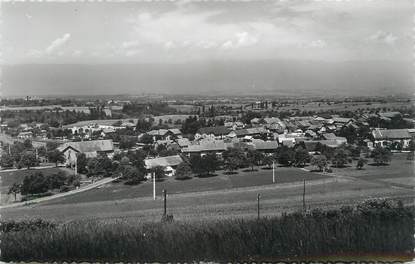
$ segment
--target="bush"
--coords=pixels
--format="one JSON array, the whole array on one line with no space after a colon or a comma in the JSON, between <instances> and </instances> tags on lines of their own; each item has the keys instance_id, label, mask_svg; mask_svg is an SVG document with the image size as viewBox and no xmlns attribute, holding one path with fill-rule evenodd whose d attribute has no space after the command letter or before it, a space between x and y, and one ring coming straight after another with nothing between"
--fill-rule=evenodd
<instances>
[{"instance_id":1,"label":"bush","mask_svg":"<svg viewBox=\"0 0 415 264\"><path fill-rule=\"evenodd\" d=\"M274 258L300 257L342 254L352 255L361 254L402 254L413 251L414 245L413 232L414 218L413 211L398 204L387 201L367 201L355 208L343 207L338 210L313 210L307 213L297 212L276 217L256 219L240 219L194 222L170 222L171 217L165 217L163 222L154 223L134 224L124 221L109 222L93 220L63 223L58 226L34 229L18 228L12 232L3 232L1 240L2 261L87 261L98 260L108 262L133 261L152 262L214 261L218 262L231 261L258 261Z\"/></svg>"}]
</instances>

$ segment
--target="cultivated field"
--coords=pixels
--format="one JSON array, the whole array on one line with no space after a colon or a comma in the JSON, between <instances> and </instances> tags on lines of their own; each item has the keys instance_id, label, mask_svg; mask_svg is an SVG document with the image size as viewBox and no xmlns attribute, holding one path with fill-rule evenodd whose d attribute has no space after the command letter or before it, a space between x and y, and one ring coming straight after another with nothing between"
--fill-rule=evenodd
<instances>
[{"instance_id":1,"label":"cultivated field","mask_svg":"<svg viewBox=\"0 0 415 264\"><path fill-rule=\"evenodd\" d=\"M260 170L256 172L242 172L232 175L217 174L218 176L207 178L198 178L182 181L171 179L161 182L157 182L157 200L152 201L152 183L144 183L137 186L126 186L121 183L107 185L97 189L35 205L17 208L2 209L2 218L7 219L15 219L39 217L64 221L95 218L107 220L121 218L133 221L154 221L160 219L162 211L161 189L168 189L168 212L173 214L175 219L190 220L244 217L256 217L256 194L261 193L261 214L270 216L302 208L303 178L306 177L306 190L305 194L306 206L310 208L323 207L338 207L345 204L353 204L368 198L378 197L401 198L405 203L412 204L415 196L413 189L413 161L407 161L404 154L395 154L391 166L376 167L368 165L363 172L359 172L353 167L335 170L334 174L321 175L296 168L277 168L277 183L272 185L272 170ZM362 173L362 176L353 176L354 173Z\"/></svg>"}]
</instances>

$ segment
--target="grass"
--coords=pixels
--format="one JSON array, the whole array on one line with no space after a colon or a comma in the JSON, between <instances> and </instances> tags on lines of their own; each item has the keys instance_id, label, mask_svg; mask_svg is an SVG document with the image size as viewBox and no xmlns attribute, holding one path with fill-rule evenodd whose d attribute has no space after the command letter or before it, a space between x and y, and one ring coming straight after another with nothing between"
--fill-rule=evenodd
<instances>
[{"instance_id":1,"label":"grass","mask_svg":"<svg viewBox=\"0 0 415 264\"><path fill-rule=\"evenodd\" d=\"M60 221L68 221L80 219L117 219L121 218L133 221L153 221L159 219L162 211L161 188L166 187L168 194L168 212L174 215L175 219L194 221L198 219L226 219L234 217L256 217L256 194L261 192L261 215L277 216L283 211L292 211L302 208L302 198L303 184L297 180L302 179L302 175L314 177L314 173L307 172L294 168L277 168L277 184L271 184L272 178L272 170L260 170L256 172L241 172L231 176L219 174L214 177L179 181L172 179L157 184L157 200L153 202L151 194L151 182L136 186L126 186L121 183L106 185L101 188L31 206L2 209L2 219L26 219L30 217L43 217ZM387 197L404 199L406 204L413 204L414 194L412 188L396 188L388 184L389 180L406 184L413 176L413 163L407 164L405 159L397 160L396 154L390 166L382 167L385 173L390 175L388 179L382 177L382 171L377 168L369 168L363 171L358 171L354 167L338 169L345 172L358 173L366 172L373 177L381 180L369 180L337 179L329 176L323 179L306 179L306 203L308 207L338 208L343 205L353 204L371 197ZM261 184L257 186L246 186L254 183Z\"/></svg>"},{"instance_id":2,"label":"grass","mask_svg":"<svg viewBox=\"0 0 415 264\"><path fill-rule=\"evenodd\" d=\"M249 171L244 172L241 170L236 174L228 175L222 171L217 171L216 176L206 177L196 177L183 181L172 178L166 178L164 181L156 183L156 192L159 193L165 188L169 194L210 191L255 186L259 186L272 184L272 171L267 170ZM152 197L153 186L151 181L134 186L125 185L122 183L112 183L101 188L81 193L58 200L51 203L59 203L63 204L72 203L78 203L98 201L106 201L146 197ZM327 178L326 176L303 171L298 169L286 168L277 168L276 173L277 183L286 183L302 181L304 177L308 180L312 181Z\"/></svg>"},{"instance_id":3,"label":"grass","mask_svg":"<svg viewBox=\"0 0 415 264\"><path fill-rule=\"evenodd\" d=\"M284 214L280 217L275 217L256 219L238 219L211 221L161 223L162 222L140 224L121 221L111 222L91 220L49 225L42 223L37 228L24 228L26 225L18 225L14 231L3 232L1 248L3 261L103 261L107 262L126 261L140 261L147 262L162 261L253 261L276 260L290 257L303 258L309 256L375 254L405 255L413 251L414 243L413 233L414 218L412 209L406 209L399 205L388 203L377 202L363 204L354 208L348 207L329 211L315 210L305 213Z\"/></svg>"}]
</instances>

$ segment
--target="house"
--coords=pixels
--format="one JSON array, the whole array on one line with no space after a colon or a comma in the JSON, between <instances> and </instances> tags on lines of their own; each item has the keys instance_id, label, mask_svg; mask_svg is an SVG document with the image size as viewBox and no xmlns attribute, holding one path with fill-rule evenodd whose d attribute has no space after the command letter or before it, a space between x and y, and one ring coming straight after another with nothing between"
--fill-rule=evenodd
<instances>
[{"instance_id":1,"label":"house","mask_svg":"<svg viewBox=\"0 0 415 264\"><path fill-rule=\"evenodd\" d=\"M191 143L189 139L187 138L180 138L176 140L177 144L181 147L179 148L184 148L190 145Z\"/></svg>"},{"instance_id":2,"label":"house","mask_svg":"<svg viewBox=\"0 0 415 264\"><path fill-rule=\"evenodd\" d=\"M275 153L278 147L279 146L278 141L264 141L259 139L255 139L249 144L253 145L254 149L264 153Z\"/></svg>"},{"instance_id":3,"label":"house","mask_svg":"<svg viewBox=\"0 0 415 264\"><path fill-rule=\"evenodd\" d=\"M33 133L29 131L27 132L20 132L17 136L18 139L29 139L33 138Z\"/></svg>"},{"instance_id":4,"label":"house","mask_svg":"<svg viewBox=\"0 0 415 264\"><path fill-rule=\"evenodd\" d=\"M146 133L146 134L151 136L153 137L153 141L162 140L172 140L178 138L180 138L182 134L180 130L178 129L160 129L156 130L152 130Z\"/></svg>"},{"instance_id":5,"label":"house","mask_svg":"<svg viewBox=\"0 0 415 264\"><path fill-rule=\"evenodd\" d=\"M146 176L148 179L152 177L153 173L153 169L159 166L163 168L164 171L166 176L171 177L175 175L177 166L184 161L183 160L179 155L172 155L174 156L158 157L144 160L146 171Z\"/></svg>"},{"instance_id":6,"label":"house","mask_svg":"<svg viewBox=\"0 0 415 264\"><path fill-rule=\"evenodd\" d=\"M229 133L229 137L234 138L234 137L239 138L247 137L248 136L252 138L259 138L267 135L268 134L268 130L263 127L255 127L253 128L249 128L237 130L233 131Z\"/></svg>"},{"instance_id":7,"label":"house","mask_svg":"<svg viewBox=\"0 0 415 264\"><path fill-rule=\"evenodd\" d=\"M327 140L332 140L337 138L337 136L333 133L323 133L321 136L322 139Z\"/></svg>"},{"instance_id":8,"label":"house","mask_svg":"<svg viewBox=\"0 0 415 264\"><path fill-rule=\"evenodd\" d=\"M233 122L229 121L231 122L224 122L224 126L233 130L244 128L244 124L242 122L238 121Z\"/></svg>"},{"instance_id":9,"label":"house","mask_svg":"<svg viewBox=\"0 0 415 264\"><path fill-rule=\"evenodd\" d=\"M193 155L198 155L203 156L209 154L214 154L218 156L219 157L221 157L222 153L227 149L228 145L222 140L204 140L206 141L202 141L197 144L193 144L186 147L182 148L182 153L189 157Z\"/></svg>"},{"instance_id":10,"label":"house","mask_svg":"<svg viewBox=\"0 0 415 264\"><path fill-rule=\"evenodd\" d=\"M59 151L63 152L66 160L65 163L66 166L71 166L75 164L77 159L76 155L79 153L83 153L87 158L91 158L96 157L100 154L107 154L111 159L114 152L114 146L112 140L94 140L90 141L68 142L63 144L57 148Z\"/></svg>"},{"instance_id":11,"label":"house","mask_svg":"<svg viewBox=\"0 0 415 264\"><path fill-rule=\"evenodd\" d=\"M216 126L212 127L203 127L199 129L195 135L195 138L207 137L217 139L222 139L226 137L231 131L230 129L224 126Z\"/></svg>"},{"instance_id":12,"label":"house","mask_svg":"<svg viewBox=\"0 0 415 264\"><path fill-rule=\"evenodd\" d=\"M400 144L402 149L403 148L407 148L409 145L409 143L413 137L411 134L409 129L376 129L372 131L372 133L374 140L374 145L376 146L385 147L389 147L395 144Z\"/></svg>"}]
</instances>

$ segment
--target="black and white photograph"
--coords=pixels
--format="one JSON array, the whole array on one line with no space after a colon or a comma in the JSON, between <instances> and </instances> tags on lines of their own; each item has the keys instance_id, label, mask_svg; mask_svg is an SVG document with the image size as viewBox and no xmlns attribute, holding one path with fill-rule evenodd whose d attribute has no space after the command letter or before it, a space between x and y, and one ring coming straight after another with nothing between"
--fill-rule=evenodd
<instances>
[{"instance_id":1,"label":"black and white photograph","mask_svg":"<svg viewBox=\"0 0 415 264\"><path fill-rule=\"evenodd\" d=\"M415 5L413 0L234 0L72 0L1 0L0 8L0 262L5 263L345 263L406 263L415 260L415 86L414 35Z\"/></svg>"}]
</instances>

